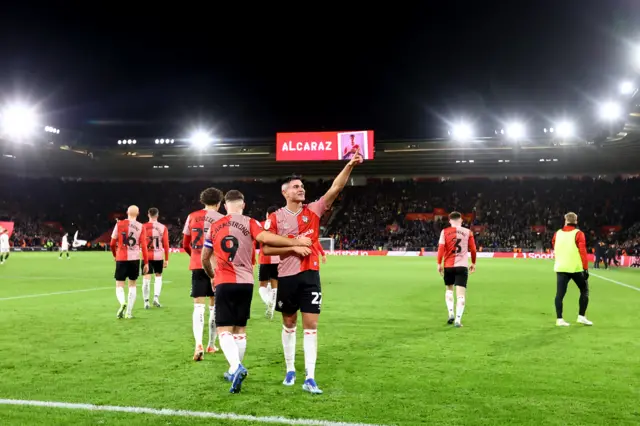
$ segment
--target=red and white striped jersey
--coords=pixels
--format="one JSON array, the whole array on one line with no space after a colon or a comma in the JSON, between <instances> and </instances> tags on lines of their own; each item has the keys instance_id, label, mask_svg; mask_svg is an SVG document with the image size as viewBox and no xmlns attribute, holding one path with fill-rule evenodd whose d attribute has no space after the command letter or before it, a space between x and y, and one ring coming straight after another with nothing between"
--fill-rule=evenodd
<instances>
[{"instance_id":1,"label":"red and white striped jersey","mask_svg":"<svg viewBox=\"0 0 640 426\"><path fill-rule=\"evenodd\" d=\"M149 252L150 260L157 261L168 260L169 256L169 245L168 230L166 226L156 221L154 222L149 222L144 225L147 237L147 245Z\"/></svg>"},{"instance_id":2,"label":"red and white striped jersey","mask_svg":"<svg viewBox=\"0 0 640 426\"><path fill-rule=\"evenodd\" d=\"M442 264L443 259L445 268L460 267L468 267L468 259L470 253L471 255L472 263L476 263L476 249L475 240L473 234L469 229L462 227L455 227L451 226L443 230L440 236L438 254L438 264Z\"/></svg>"},{"instance_id":3,"label":"red and white striped jersey","mask_svg":"<svg viewBox=\"0 0 640 426\"><path fill-rule=\"evenodd\" d=\"M135 220L119 220L112 233L112 237L111 245L112 251L117 261L133 261L140 260L142 251L142 257L146 264L148 261L148 252L146 242L146 233L143 224Z\"/></svg>"}]
</instances>

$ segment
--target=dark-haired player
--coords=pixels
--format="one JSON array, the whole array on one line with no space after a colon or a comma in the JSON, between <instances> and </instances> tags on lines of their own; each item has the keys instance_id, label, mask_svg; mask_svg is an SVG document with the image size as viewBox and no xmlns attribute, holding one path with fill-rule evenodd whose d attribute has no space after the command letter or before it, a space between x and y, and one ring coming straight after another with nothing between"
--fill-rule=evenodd
<instances>
[{"instance_id":1,"label":"dark-haired player","mask_svg":"<svg viewBox=\"0 0 640 426\"><path fill-rule=\"evenodd\" d=\"M246 327L249 317L254 285L253 267L255 256L255 242L281 247L290 247L297 255L304 256L312 253L308 247L313 243L310 238L289 239L265 231L260 223L242 214L245 206L243 194L236 190L229 190L225 196L225 209L228 215L214 223L209 229L202 254L202 264L207 274L213 279L216 292L216 320L220 333L220 345L229 363L229 371L223 376L232 383L230 393L240 393L242 383L247 374L247 370L242 364L247 344ZM212 265L212 253L215 257L215 274Z\"/></svg>"},{"instance_id":2,"label":"dark-haired player","mask_svg":"<svg viewBox=\"0 0 640 426\"><path fill-rule=\"evenodd\" d=\"M163 269L168 267L169 257L169 247L168 230L166 226L158 222L159 210L156 208L149 208L148 213L149 222L144 225L147 236L147 244L150 258L148 273L143 276L143 286L142 286L144 302L144 308L149 310L150 287L152 273L155 276L154 285L154 295L153 306L160 308L161 306L159 299L162 288L162 277Z\"/></svg>"},{"instance_id":3,"label":"dark-haired player","mask_svg":"<svg viewBox=\"0 0 640 426\"><path fill-rule=\"evenodd\" d=\"M286 365L286 375L283 384L287 386L294 385L296 376L294 363L295 359L296 331L298 316L297 312L301 311L304 330L304 347L306 378L303 387L305 391L316 394L322 393L315 380L315 370L317 355L317 327L322 301L322 293L320 279L318 250L313 247L311 256L301 258L295 255L290 248L275 248L264 245L265 254L281 256L278 271L279 278L276 308L283 316L282 340ZM328 191L319 200L305 205L305 191L303 183L299 177L290 177L281 187L282 193L287 202L286 206L271 214L264 228L287 238L310 237L315 243L320 235L320 218L331 206L345 186L354 167L363 161L362 156L357 152L336 178Z\"/></svg>"},{"instance_id":4,"label":"dark-haired player","mask_svg":"<svg viewBox=\"0 0 640 426\"><path fill-rule=\"evenodd\" d=\"M258 271L259 287L258 291L262 300L266 306L266 311L265 315L267 319L273 319L276 300L278 280L278 265L280 260L278 256L273 256L265 255L261 247L259 255L259 273ZM272 206L267 209L266 219L279 208ZM266 220L260 224L264 227Z\"/></svg>"},{"instance_id":5,"label":"dark-haired player","mask_svg":"<svg viewBox=\"0 0 640 426\"><path fill-rule=\"evenodd\" d=\"M223 192L216 188L207 188L200 195L200 202L204 205L204 209L193 212L188 216L183 229L183 247L186 253L190 255L190 263L189 268L192 274L191 296L194 302L194 309L192 319L193 334L195 339L195 350L193 360L200 361L204 358L203 336L206 298L209 297L209 340L206 353L216 353L215 341L217 336L215 318L215 294L210 279L203 269L201 258L201 254L207 232L212 224L224 216L218 212L223 196Z\"/></svg>"},{"instance_id":6,"label":"dark-haired player","mask_svg":"<svg viewBox=\"0 0 640 426\"><path fill-rule=\"evenodd\" d=\"M466 300L466 290L469 272L475 272L476 264L476 248L474 236L469 229L462 227L462 215L458 212L452 212L449 216L450 226L442 231L440 236L437 261L438 272L443 276L446 288L445 298L449 316L448 325L455 322L455 327L462 327L461 320L464 311ZM454 317L454 285L456 290L457 301ZM469 252L471 256L471 266L468 262Z\"/></svg>"}]
</instances>

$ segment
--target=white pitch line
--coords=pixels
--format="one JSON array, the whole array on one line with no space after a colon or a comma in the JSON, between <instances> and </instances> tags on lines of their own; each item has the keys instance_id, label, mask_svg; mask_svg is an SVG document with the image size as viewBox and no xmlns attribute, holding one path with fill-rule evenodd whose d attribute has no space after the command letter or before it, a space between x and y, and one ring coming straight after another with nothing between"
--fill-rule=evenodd
<instances>
[{"instance_id":1,"label":"white pitch line","mask_svg":"<svg viewBox=\"0 0 640 426\"><path fill-rule=\"evenodd\" d=\"M79 293L88 292L109 289L113 289L116 287L112 286L110 287L102 287L86 289L74 290L58 292L47 293L41 294L35 294L16 296L10 297L0 298L0 301L4 301L11 300L31 298L57 295Z\"/></svg>"},{"instance_id":2,"label":"white pitch line","mask_svg":"<svg viewBox=\"0 0 640 426\"><path fill-rule=\"evenodd\" d=\"M608 281L618 285L632 289L640 292L640 288L630 285L621 282L595 274L596 273L590 273L590 275L597 277L606 281Z\"/></svg>"},{"instance_id":3,"label":"white pitch line","mask_svg":"<svg viewBox=\"0 0 640 426\"><path fill-rule=\"evenodd\" d=\"M124 413L143 414L148 414L162 416L192 417L195 418L210 418L222 420L241 421L251 421L261 423L296 425L325 426L383 426L360 423L335 422L322 420L308 419L297 419L282 417L265 417L249 415L244 415L232 413L222 413L166 409L159 409L140 407L130 407L73 403L29 400L0 399L0 405L27 406L70 409L92 411L120 412Z\"/></svg>"}]
</instances>

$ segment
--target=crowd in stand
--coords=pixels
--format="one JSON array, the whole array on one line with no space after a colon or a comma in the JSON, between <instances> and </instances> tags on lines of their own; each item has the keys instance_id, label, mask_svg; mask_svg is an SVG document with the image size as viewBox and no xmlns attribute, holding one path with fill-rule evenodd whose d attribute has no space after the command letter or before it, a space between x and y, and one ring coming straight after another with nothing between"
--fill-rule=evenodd
<instances>
[{"instance_id":1,"label":"crowd in stand","mask_svg":"<svg viewBox=\"0 0 640 426\"><path fill-rule=\"evenodd\" d=\"M613 181L585 178L581 179L542 179L406 180L402 181L370 179L366 186L348 186L330 214L325 217L326 235L336 238L335 248L365 250L389 249L400 250L430 250L436 247L441 229L446 225L445 218L437 215L431 220L408 220L407 213L433 213L435 209L456 210L470 217L467 224L473 227L479 247L486 251L505 250L543 251L550 248L551 235L539 227L552 231L561 227L564 213L574 211L579 215L580 227L585 230L591 245L603 239L617 244L628 253L640 252L640 179L617 179ZM123 213L130 204L137 204L143 213L150 207L159 207L162 221L170 226L170 239L173 246L180 246L182 227L188 213L199 208L198 197L201 190L209 186L216 186L223 190L238 189L244 193L247 205L245 213L262 221L268 206L284 204L278 183L257 181L229 182L89 182L74 180L39 180L10 178L0 181L0 219L15 221L14 244L39 245L45 240L59 235L61 231L41 225L47 222L58 222L65 231L79 230L83 239L92 240L112 229L115 219L113 213ZM316 198L328 188L330 182L305 182L309 201ZM603 226L619 226L623 229L615 233L602 233Z\"/></svg>"}]
</instances>

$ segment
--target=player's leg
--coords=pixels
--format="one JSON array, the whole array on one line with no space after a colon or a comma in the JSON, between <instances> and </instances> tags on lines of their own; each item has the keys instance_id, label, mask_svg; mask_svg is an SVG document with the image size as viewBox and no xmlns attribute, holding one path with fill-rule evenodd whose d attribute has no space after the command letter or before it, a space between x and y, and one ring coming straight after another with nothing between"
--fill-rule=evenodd
<instances>
[{"instance_id":1,"label":"player's leg","mask_svg":"<svg viewBox=\"0 0 640 426\"><path fill-rule=\"evenodd\" d=\"M452 269L455 275L454 282L456 293L456 308L455 319L454 323L455 327L462 327L461 319L464 313L465 308L466 304L466 293L469 273L468 268L464 267L457 267Z\"/></svg>"},{"instance_id":2,"label":"player's leg","mask_svg":"<svg viewBox=\"0 0 640 426\"><path fill-rule=\"evenodd\" d=\"M70 254L68 248L66 251L66 255L67 259L70 259Z\"/></svg>"},{"instance_id":3,"label":"player's leg","mask_svg":"<svg viewBox=\"0 0 640 426\"><path fill-rule=\"evenodd\" d=\"M253 295L253 284L236 284L233 292L237 293L235 298L236 314L236 318L234 321L235 326L234 331L234 339L239 351L240 362L242 363L246 352L247 343L246 326L247 323L250 318L250 312Z\"/></svg>"},{"instance_id":4,"label":"player's leg","mask_svg":"<svg viewBox=\"0 0 640 426\"><path fill-rule=\"evenodd\" d=\"M64 251L63 252L62 247L59 251L59 260L62 260L62 258Z\"/></svg>"},{"instance_id":5,"label":"player's leg","mask_svg":"<svg viewBox=\"0 0 640 426\"><path fill-rule=\"evenodd\" d=\"M218 337L218 333L216 321L215 317L216 313L216 303L215 292L213 296L209 298L209 312L208 335L209 339L207 349L206 348L207 353L214 353L218 351L218 349L215 345L216 339Z\"/></svg>"},{"instance_id":6,"label":"player's leg","mask_svg":"<svg viewBox=\"0 0 640 426\"><path fill-rule=\"evenodd\" d=\"M202 275L200 274L205 271L199 270L192 270L192 283L191 296L193 299L194 305L194 309L192 317L192 327L195 344L194 361L201 361L204 356L203 338L205 309L205 301L208 296L207 287L210 287L210 281L204 282Z\"/></svg>"},{"instance_id":7,"label":"player's leg","mask_svg":"<svg viewBox=\"0 0 640 426\"><path fill-rule=\"evenodd\" d=\"M559 272L557 272L557 289L555 298L556 320L556 326L569 326L570 324L563 319L563 300L566 294L570 278L570 274Z\"/></svg>"},{"instance_id":8,"label":"player's leg","mask_svg":"<svg viewBox=\"0 0 640 426\"><path fill-rule=\"evenodd\" d=\"M445 300L448 313L448 319L447 324L453 324L455 319L454 306L454 292L455 276L455 272L454 268L445 268L443 277L445 286Z\"/></svg>"},{"instance_id":9,"label":"player's leg","mask_svg":"<svg viewBox=\"0 0 640 426\"><path fill-rule=\"evenodd\" d=\"M322 393L315 380L315 370L317 359L317 328L322 301L322 294L319 271L306 271L299 275L303 275L302 287L300 294L300 308L304 330L304 335L303 346L304 352L306 377L302 389L315 395Z\"/></svg>"},{"instance_id":10,"label":"player's leg","mask_svg":"<svg viewBox=\"0 0 640 426\"><path fill-rule=\"evenodd\" d=\"M297 314L299 309L298 284L298 275L283 277L279 280L279 290L277 294L276 311L281 312L283 321L283 328L281 336L286 369L286 375L283 384L286 386L294 386L296 378L295 365Z\"/></svg>"},{"instance_id":11,"label":"player's leg","mask_svg":"<svg viewBox=\"0 0 640 426\"><path fill-rule=\"evenodd\" d=\"M277 302L278 276L278 265L276 264L269 265L269 273L270 281L269 281L271 288L268 294L268 300L265 315L267 319L272 320L274 315L276 300Z\"/></svg>"},{"instance_id":12,"label":"player's leg","mask_svg":"<svg viewBox=\"0 0 640 426\"><path fill-rule=\"evenodd\" d=\"M589 301L589 289L588 282L583 274L584 273L576 273L572 274L572 278L578 287L580 292L579 303L579 314L577 320L578 323L590 326L594 324L586 318L586 313Z\"/></svg>"},{"instance_id":13,"label":"player's leg","mask_svg":"<svg viewBox=\"0 0 640 426\"><path fill-rule=\"evenodd\" d=\"M241 391L242 384L248 373L246 369L242 364L242 360L246 346L246 325L253 289L253 285L231 284L221 284L216 287L217 296L216 321L219 325L220 333L220 345L229 365L229 370L223 377L231 382L230 393L237 393ZM240 342L239 336L244 336L243 342ZM246 295L249 291L248 301Z\"/></svg>"},{"instance_id":14,"label":"player's leg","mask_svg":"<svg viewBox=\"0 0 640 426\"><path fill-rule=\"evenodd\" d=\"M129 319L133 318L132 312L137 296L137 280L140 274L141 263L138 259L138 261L127 261L128 277L128 300L127 307L126 318Z\"/></svg>"},{"instance_id":15,"label":"player's leg","mask_svg":"<svg viewBox=\"0 0 640 426\"><path fill-rule=\"evenodd\" d=\"M149 297L150 299L150 289L151 275L154 271L154 261L150 261L148 267L148 273L143 275L143 283L142 288L144 304L144 309L150 309Z\"/></svg>"},{"instance_id":16,"label":"player's leg","mask_svg":"<svg viewBox=\"0 0 640 426\"><path fill-rule=\"evenodd\" d=\"M156 269L155 273L154 286L154 296L153 305L158 308L161 308L162 306L159 299L161 294L163 283L163 269L159 272ZM161 264L163 267L163 264L161 260Z\"/></svg>"},{"instance_id":17,"label":"player's leg","mask_svg":"<svg viewBox=\"0 0 640 426\"><path fill-rule=\"evenodd\" d=\"M268 265L264 264L259 265L258 273L259 287L258 292L261 299L266 305L268 305L269 299L269 291L268 287L270 278Z\"/></svg>"},{"instance_id":18,"label":"player's leg","mask_svg":"<svg viewBox=\"0 0 640 426\"><path fill-rule=\"evenodd\" d=\"M127 308L127 303L125 297L125 283L127 278L125 262L117 261L116 266L114 277L116 281L116 295L118 302L120 306L117 312L117 318L124 318L124 315Z\"/></svg>"}]
</instances>

